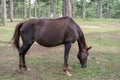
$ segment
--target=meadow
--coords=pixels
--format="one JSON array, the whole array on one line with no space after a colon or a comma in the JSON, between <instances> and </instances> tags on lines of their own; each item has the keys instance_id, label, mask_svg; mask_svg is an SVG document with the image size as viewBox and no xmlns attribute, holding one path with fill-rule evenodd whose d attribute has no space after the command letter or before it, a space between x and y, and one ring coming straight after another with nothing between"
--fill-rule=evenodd
<instances>
[{"instance_id":1,"label":"meadow","mask_svg":"<svg viewBox=\"0 0 120 80\"><path fill-rule=\"evenodd\" d=\"M61 45L56 47L48 48L41 46L36 43L34 43L28 52L26 56L26 60L28 67L32 70L22 73L22 74L18 72L18 53L16 49L9 42L12 38L15 26L15 25L21 21L16 20L16 21L12 23L8 21L6 26L4 26L0 25L0 80L119 80L120 78L120 20L118 19L87 19L81 20L83 19L76 18L75 20L84 32L86 40L88 46L92 46L88 60L88 64L87 68L81 68L81 66L76 56L78 52L78 46L76 41L72 46L70 53L69 60L70 71L73 75L70 77L65 75L62 70L63 65L64 45Z\"/></svg>"}]
</instances>

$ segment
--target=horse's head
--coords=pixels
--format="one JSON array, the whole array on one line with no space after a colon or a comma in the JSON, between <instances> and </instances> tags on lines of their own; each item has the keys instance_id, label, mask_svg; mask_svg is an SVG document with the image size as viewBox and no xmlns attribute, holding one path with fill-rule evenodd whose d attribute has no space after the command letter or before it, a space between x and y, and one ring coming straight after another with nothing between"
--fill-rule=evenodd
<instances>
[{"instance_id":1,"label":"horse's head","mask_svg":"<svg viewBox=\"0 0 120 80\"><path fill-rule=\"evenodd\" d=\"M87 48L81 50L81 52L79 52L77 56L81 64L82 68L88 67L87 66L87 60L89 53L89 49L91 49L93 47L91 46Z\"/></svg>"}]
</instances>

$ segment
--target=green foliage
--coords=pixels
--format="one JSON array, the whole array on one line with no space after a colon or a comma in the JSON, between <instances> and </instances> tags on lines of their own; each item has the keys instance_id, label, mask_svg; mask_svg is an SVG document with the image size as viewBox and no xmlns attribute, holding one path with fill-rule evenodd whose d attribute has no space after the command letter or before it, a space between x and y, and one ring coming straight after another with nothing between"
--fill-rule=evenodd
<instances>
[{"instance_id":1,"label":"green foliage","mask_svg":"<svg viewBox=\"0 0 120 80\"><path fill-rule=\"evenodd\" d=\"M102 14L103 12L103 17L106 18L107 12L107 6L109 3L109 7L111 16L110 18L120 18L120 0L103 0L103 10ZM96 8L97 4L97 0L89 0L91 1L87 1L86 8L86 17L88 18L92 18L90 17L95 18L96 17L96 13L97 7ZM77 0L76 5L77 11L76 9L76 14L77 16L81 16L82 14L82 2L81 1L83 0Z\"/></svg>"},{"instance_id":2,"label":"green foliage","mask_svg":"<svg viewBox=\"0 0 120 80\"><path fill-rule=\"evenodd\" d=\"M2 20L0 18L0 26L2 24Z\"/></svg>"},{"instance_id":3,"label":"green foliage","mask_svg":"<svg viewBox=\"0 0 120 80\"><path fill-rule=\"evenodd\" d=\"M114 5L113 9L112 13L113 11L113 17L116 18L120 18L120 0L117 0L113 2L113 7Z\"/></svg>"},{"instance_id":4,"label":"green foliage","mask_svg":"<svg viewBox=\"0 0 120 80\"><path fill-rule=\"evenodd\" d=\"M82 2L80 1L76 1L76 8L77 6L76 14L77 16L81 16L82 14Z\"/></svg>"},{"instance_id":5,"label":"green foliage","mask_svg":"<svg viewBox=\"0 0 120 80\"><path fill-rule=\"evenodd\" d=\"M120 0L103 0L103 17L106 18L107 13L108 15L107 11L107 7L109 3L110 14L110 18L120 18ZM97 2L99 0L85 0L87 1L86 6L86 18L96 18ZM40 7L41 11L40 16L43 18L45 18L48 11L46 10L49 3L50 7L50 17L52 17L53 13L53 0L40 0ZM22 18L22 15L23 13L21 8L24 6L20 3L23 1L19 0L13 0L14 2L14 11L15 9L14 14L14 18ZM82 0L74 0L75 2L74 8L75 10L74 9L75 16L82 16ZM62 0L57 0L57 16L61 16L62 12ZM25 2L26 14L27 15L26 18L29 18L28 13L29 15L28 11L29 7L29 0L25 0L26 4ZM7 16L9 19L9 0L6 0L7 8ZM33 18L34 16L34 4L31 4L31 12ZM39 7L38 7L39 5L37 4L37 11ZM0 0L0 4L1 4L1 0ZM0 18L2 17L0 14ZM2 10L1 7L0 10ZM38 3L38 0L37 1Z\"/></svg>"}]
</instances>

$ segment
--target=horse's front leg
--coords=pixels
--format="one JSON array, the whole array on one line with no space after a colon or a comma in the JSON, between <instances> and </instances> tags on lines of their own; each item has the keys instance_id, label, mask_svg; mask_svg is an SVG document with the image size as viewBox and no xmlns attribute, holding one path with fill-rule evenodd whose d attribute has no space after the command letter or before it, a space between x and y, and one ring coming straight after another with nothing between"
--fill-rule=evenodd
<instances>
[{"instance_id":1,"label":"horse's front leg","mask_svg":"<svg viewBox=\"0 0 120 80\"><path fill-rule=\"evenodd\" d=\"M65 44L64 59L64 64L63 71L69 76L73 76L69 73L68 62L69 52L71 47L71 43L69 43Z\"/></svg>"}]
</instances>

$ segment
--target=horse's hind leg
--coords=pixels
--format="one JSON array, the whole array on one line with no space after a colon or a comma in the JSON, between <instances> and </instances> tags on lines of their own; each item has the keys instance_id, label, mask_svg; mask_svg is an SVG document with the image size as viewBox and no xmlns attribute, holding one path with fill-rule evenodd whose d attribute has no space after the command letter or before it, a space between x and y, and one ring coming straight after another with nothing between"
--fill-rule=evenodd
<instances>
[{"instance_id":1,"label":"horse's hind leg","mask_svg":"<svg viewBox=\"0 0 120 80\"><path fill-rule=\"evenodd\" d=\"M27 67L25 61L25 55L29 48L30 48L31 44L23 44L21 48L19 50L19 64L20 62L19 67L21 72L23 67L26 71L27 69Z\"/></svg>"},{"instance_id":2,"label":"horse's hind leg","mask_svg":"<svg viewBox=\"0 0 120 80\"><path fill-rule=\"evenodd\" d=\"M23 67L26 71L27 69L27 67L25 61L25 56L28 50L31 46L33 43L34 42L32 38L28 36L26 37L25 35L21 35L22 41L23 41L23 45L20 47L19 52L19 68L21 72Z\"/></svg>"}]
</instances>

